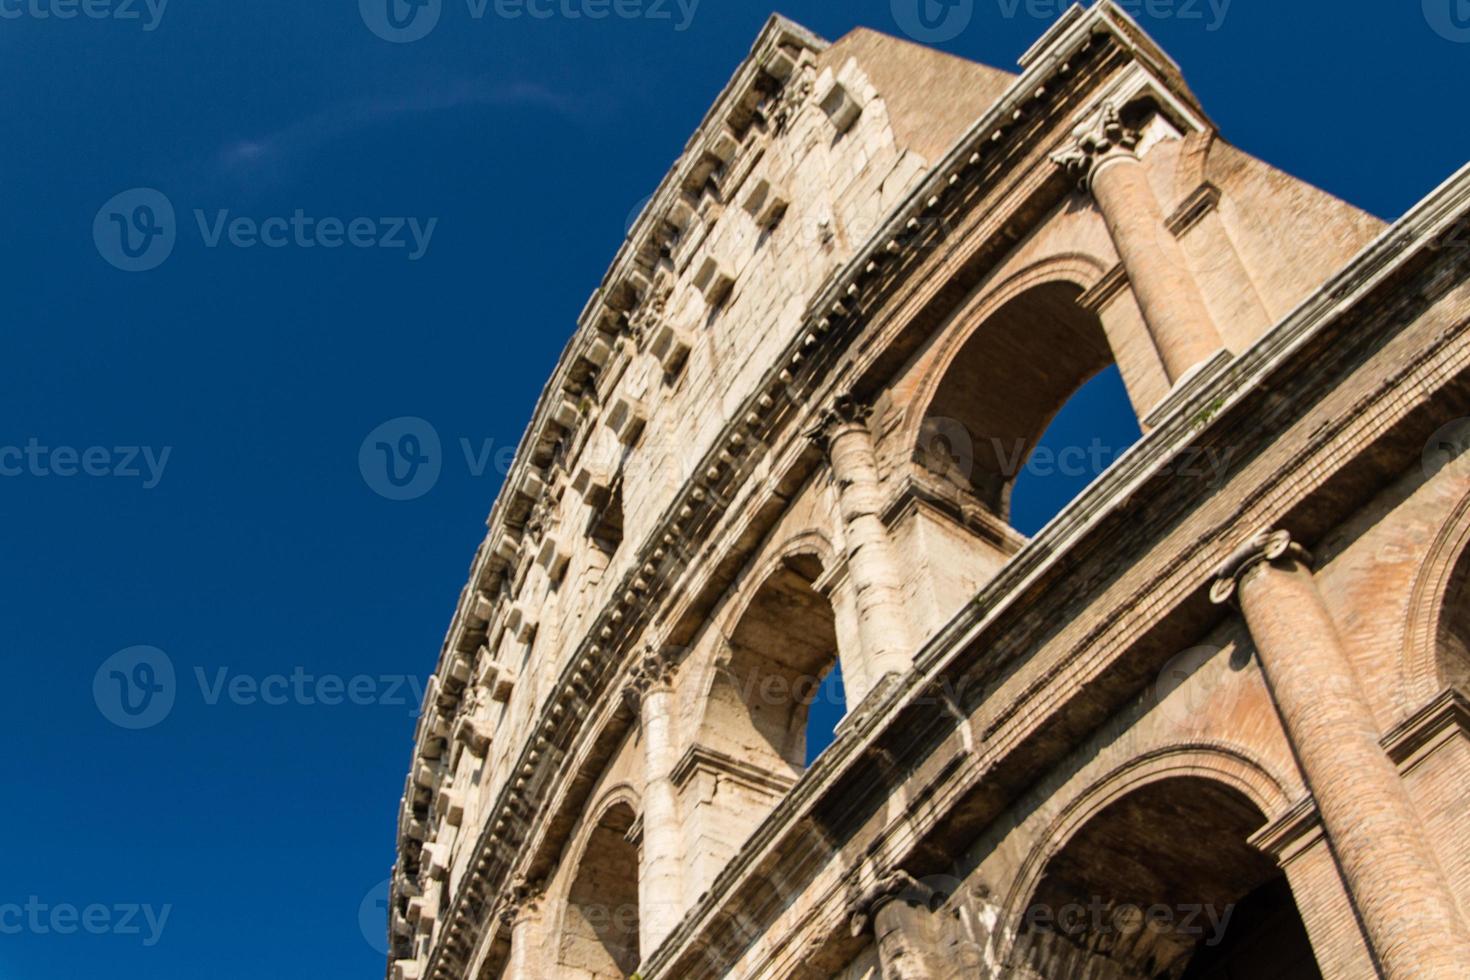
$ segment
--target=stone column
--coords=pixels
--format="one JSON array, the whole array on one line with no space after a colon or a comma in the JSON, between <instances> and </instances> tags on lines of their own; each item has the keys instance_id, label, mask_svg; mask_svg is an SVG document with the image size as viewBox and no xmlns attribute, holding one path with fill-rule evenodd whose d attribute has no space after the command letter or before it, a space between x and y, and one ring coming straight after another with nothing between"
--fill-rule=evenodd
<instances>
[{"instance_id":1,"label":"stone column","mask_svg":"<svg viewBox=\"0 0 1470 980\"><path fill-rule=\"evenodd\" d=\"M1317 590L1308 554L1283 531L1259 535L1240 549L1221 568L1210 594L1217 604L1236 596L1253 640L1272 699L1317 806L1323 826L1378 963L1389 980L1447 980L1464 977L1470 966L1470 935L1397 769L1380 746L1380 733L1329 612Z\"/></svg>"},{"instance_id":2,"label":"stone column","mask_svg":"<svg viewBox=\"0 0 1470 980\"><path fill-rule=\"evenodd\" d=\"M882 980L932 980L957 976L956 966L946 961L942 933L932 911L941 898L933 890L900 869L887 874L849 906L850 927L853 936L859 936L871 928L879 956Z\"/></svg>"},{"instance_id":3,"label":"stone column","mask_svg":"<svg viewBox=\"0 0 1470 980\"><path fill-rule=\"evenodd\" d=\"M902 673L912 665L912 652L901 588L901 575L895 549L880 514L882 503L875 450L867 422L871 409L848 396L841 396L827 412L814 436L826 452L838 494L846 548L847 572L856 596L861 662L857 671L844 660L843 679L853 706L888 673Z\"/></svg>"},{"instance_id":4,"label":"stone column","mask_svg":"<svg viewBox=\"0 0 1470 980\"><path fill-rule=\"evenodd\" d=\"M505 976L506 980L537 980L547 974L543 967L540 946L542 939L540 932L542 897L540 888L521 879L511 886L509 897L499 912L502 924L509 928L511 948Z\"/></svg>"},{"instance_id":5,"label":"stone column","mask_svg":"<svg viewBox=\"0 0 1470 980\"><path fill-rule=\"evenodd\" d=\"M670 680L674 664L667 655L650 653L635 674L634 687L639 696L645 782L643 796L642 835L639 904L640 949L645 958L652 954L682 918L682 830L672 773L678 761L674 735L675 698Z\"/></svg>"},{"instance_id":6,"label":"stone column","mask_svg":"<svg viewBox=\"0 0 1470 980\"><path fill-rule=\"evenodd\" d=\"M1098 118L1074 131L1072 148L1052 158L1077 178L1083 190L1090 190L1107 227L1171 384L1178 380L1221 348L1222 343L1178 241L1165 225L1165 216L1151 186L1144 165L1134 151L1140 133L1122 124L1116 106L1107 103Z\"/></svg>"}]
</instances>

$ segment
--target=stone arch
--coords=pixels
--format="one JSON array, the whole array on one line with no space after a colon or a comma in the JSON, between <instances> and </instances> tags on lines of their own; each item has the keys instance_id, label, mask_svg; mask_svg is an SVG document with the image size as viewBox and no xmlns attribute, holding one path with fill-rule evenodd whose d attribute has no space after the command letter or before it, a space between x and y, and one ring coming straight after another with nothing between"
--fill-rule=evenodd
<instances>
[{"instance_id":1,"label":"stone arch","mask_svg":"<svg viewBox=\"0 0 1470 980\"><path fill-rule=\"evenodd\" d=\"M1024 268L994 288L975 296L951 316L952 327L915 392L914 409L905 421L902 444L916 464L970 494L1000 518L1008 517L1010 491L1018 471L1056 414L1081 386L1117 360L1100 317L1077 302L1105 273L1098 260L1079 252L1052 257Z\"/></svg>"},{"instance_id":2,"label":"stone arch","mask_svg":"<svg viewBox=\"0 0 1470 980\"><path fill-rule=\"evenodd\" d=\"M638 846L631 836L638 808L638 799L631 787L622 784L606 793L592 813L597 815L583 826L574 844L575 863L555 933L557 975L580 980L622 980L636 971L640 961L639 934L639 873Z\"/></svg>"},{"instance_id":3,"label":"stone arch","mask_svg":"<svg viewBox=\"0 0 1470 980\"><path fill-rule=\"evenodd\" d=\"M721 621L722 648L702 685L702 706L697 741L734 758L783 777L799 775L805 765L805 722L809 705L823 676L839 658L835 609L817 585L838 559L828 537L818 530L804 530L787 538L747 574L751 585Z\"/></svg>"},{"instance_id":4,"label":"stone arch","mask_svg":"<svg viewBox=\"0 0 1470 980\"><path fill-rule=\"evenodd\" d=\"M1250 915L1263 914L1284 937L1295 963L1281 980L1320 978L1287 885L1276 862L1250 845L1247 838L1291 806L1283 781L1239 748L1221 743L1194 743L1157 749L1116 768L1075 796L1041 831L1002 904L1002 957L1022 976L1084 975L1130 980L1153 980L1234 975L1214 972L1222 956L1251 956L1221 945L1230 910L1250 902ZM1217 923L1207 937L1198 918Z\"/></svg>"},{"instance_id":5,"label":"stone arch","mask_svg":"<svg viewBox=\"0 0 1470 980\"><path fill-rule=\"evenodd\" d=\"M1470 491L1465 493L1439 528L1415 576L1410 594L1401 665L1405 707L1416 708L1451 684L1470 691Z\"/></svg>"}]
</instances>

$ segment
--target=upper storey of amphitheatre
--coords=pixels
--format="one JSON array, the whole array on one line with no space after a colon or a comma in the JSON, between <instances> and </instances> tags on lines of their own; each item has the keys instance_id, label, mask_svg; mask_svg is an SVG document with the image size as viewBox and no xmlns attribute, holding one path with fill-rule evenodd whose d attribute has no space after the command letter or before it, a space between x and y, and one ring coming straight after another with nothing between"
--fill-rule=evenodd
<instances>
[{"instance_id":1,"label":"upper storey of amphitheatre","mask_svg":"<svg viewBox=\"0 0 1470 980\"><path fill-rule=\"evenodd\" d=\"M704 898L766 817L802 793L804 701L752 696L841 664L856 731L927 646L933 656L955 615L1004 574L1027 543L1007 522L1015 466L1071 393L1107 365L1116 365L1144 431L1162 431L1214 371L1256 343L1381 230L1380 222L1243 154L1222 140L1168 57L1115 6L1070 9L1007 73L863 29L830 44L781 17L771 19L631 228L542 393L472 563L426 695L400 814L392 909L393 968L403 977L493 976L510 949L508 909L536 882L560 917L589 886L574 867L588 845L611 856L644 837L643 859L676 854L683 877L656 922L643 907L643 958ZM584 942L573 931L538 946L542 975L582 976L559 958L595 946L612 958L586 975L627 975L641 960L627 937ZM666 744L640 743L639 694L672 675ZM651 816L649 779L675 785L677 818ZM740 800L711 808L703 786L739 786ZM1057 530L1028 568L1074 543Z\"/></svg>"}]
</instances>

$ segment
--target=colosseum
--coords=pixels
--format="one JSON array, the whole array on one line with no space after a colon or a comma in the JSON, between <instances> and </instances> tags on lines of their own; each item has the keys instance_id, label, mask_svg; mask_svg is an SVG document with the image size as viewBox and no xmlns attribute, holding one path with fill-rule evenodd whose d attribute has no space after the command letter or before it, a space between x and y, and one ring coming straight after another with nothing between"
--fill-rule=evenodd
<instances>
[{"instance_id":1,"label":"colosseum","mask_svg":"<svg viewBox=\"0 0 1470 980\"><path fill-rule=\"evenodd\" d=\"M1470 975L1470 185L1465 168L1390 226L1237 150L1218 132L1170 57L1113 3L1071 8L1006 72L863 29L832 43L774 16L632 226L544 389L471 565L424 701L400 811L389 917L391 980L998 977L1043 980L1461 979ZM1116 369L1143 436L1032 537L1010 523L1016 446L1032 447L1073 392L1104 369ZM808 747L809 714L836 671L844 694L829 745Z\"/></svg>"}]
</instances>

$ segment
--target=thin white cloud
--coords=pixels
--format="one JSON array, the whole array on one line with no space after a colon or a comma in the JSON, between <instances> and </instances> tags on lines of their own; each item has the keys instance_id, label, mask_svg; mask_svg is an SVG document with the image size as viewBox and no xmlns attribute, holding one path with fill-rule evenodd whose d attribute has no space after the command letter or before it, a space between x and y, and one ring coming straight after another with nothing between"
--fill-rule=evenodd
<instances>
[{"instance_id":1,"label":"thin white cloud","mask_svg":"<svg viewBox=\"0 0 1470 980\"><path fill-rule=\"evenodd\" d=\"M232 140L216 152L212 168L217 176L244 179L260 178L263 172L287 167L293 162L342 137L414 116L473 106L539 107L561 115L572 115L575 108L573 101L537 84L528 82L507 83L470 80L434 90L416 92L400 97L366 99L320 111L266 135Z\"/></svg>"}]
</instances>

